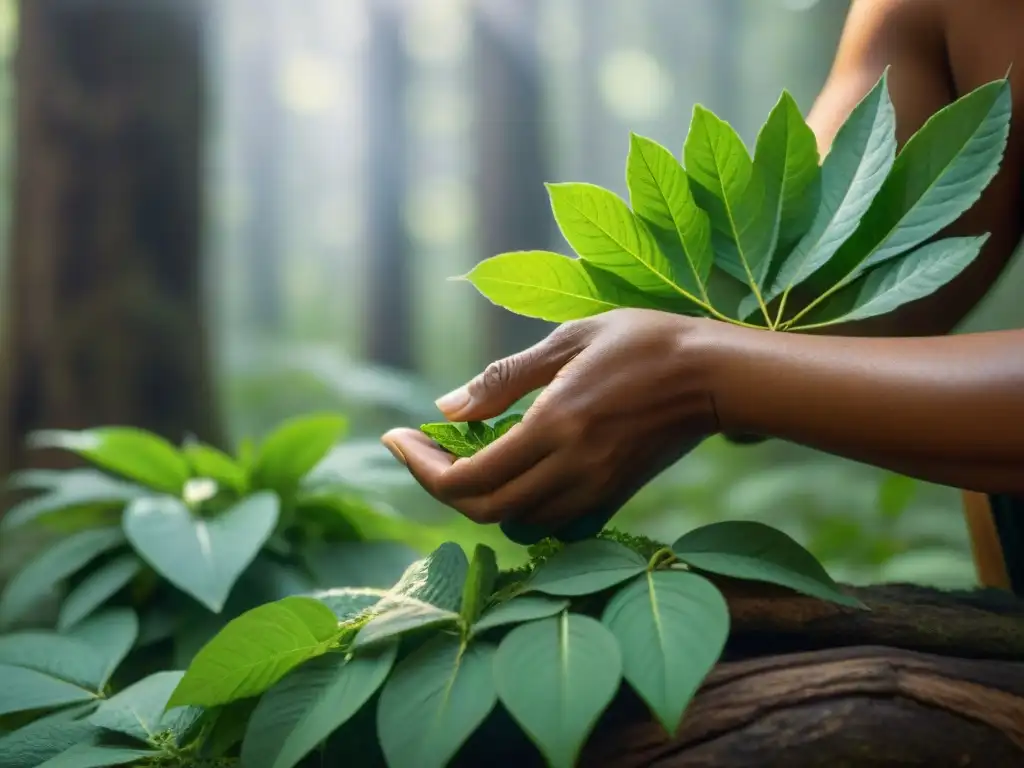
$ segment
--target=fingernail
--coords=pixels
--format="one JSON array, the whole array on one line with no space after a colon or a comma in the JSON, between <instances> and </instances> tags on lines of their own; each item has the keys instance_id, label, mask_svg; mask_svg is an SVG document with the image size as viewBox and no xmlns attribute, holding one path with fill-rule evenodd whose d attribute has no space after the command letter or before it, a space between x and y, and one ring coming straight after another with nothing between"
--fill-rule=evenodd
<instances>
[{"instance_id":1,"label":"fingernail","mask_svg":"<svg viewBox=\"0 0 1024 768\"><path fill-rule=\"evenodd\" d=\"M470 401L470 396L468 388L463 386L447 394L435 401L436 407L447 416L451 417L455 416L469 405Z\"/></svg>"},{"instance_id":2,"label":"fingernail","mask_svg":"<svg viewBox=\"0 0 1024 768\"><path fill-rule=\"evenodd\" d=\"M396 460L400 462L403 466L407 466L407 461L404 455L398 446L390 441L386 440L382 441L385 447L389 450Z\"/></svg>"}]
</instances>

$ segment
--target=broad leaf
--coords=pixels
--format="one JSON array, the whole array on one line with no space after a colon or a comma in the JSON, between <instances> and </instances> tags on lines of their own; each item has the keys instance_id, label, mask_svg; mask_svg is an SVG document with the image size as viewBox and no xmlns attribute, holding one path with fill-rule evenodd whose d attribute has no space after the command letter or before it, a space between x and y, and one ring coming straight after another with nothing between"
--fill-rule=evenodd
<instances>
[{"instance_id":1,"label":"broad leaf","mask_svg":"<svg viewBox=\"0 0 1024 768\"><path fill-rule=\"evenodd\" d=\"M61 540L38 555L10 579L0 597L0 629L6 628L21 618L63 581L101 555L124 544L126 539L120 528L104 528L83 531Z\"/></svg>"},{"instance_id":2,"label":"broad leaf","mask_svg":"<svg viewBox=\"0 0 1024 768\"><path fill-rule=\"evenodd\" d=\"M137 615L130 608L112 608L96 614L79 623L68 631L68 636L88 644L98 653L104 664L102 682L104 686L133 647L138 637L139 624Z\"/></svg>"},{"instance_id":3,"label":"broad leaf","mask_svg":"<svg viewBox=\"0 0 1024 768\"><path fill-rule=\"evenodd\" d=\"M91 704L57 712L38 719L14 732L0 738L0 768L36 768L47 760L63 752L77 744L87 742L97 734L97 729L86 720L81 719L91 708Z\"/></svg>"},{"instance_id":4,"label":"broad leaf","mask_svg":"<svg viewBox=\"0 0 1024 768\"><path fill-rule=\"evenodd\" d=\"M538 567L527 584L527 589L551 595L572 597L596 593L617 585L643 572L648 563L637 553L619 543L605 539L591 539L568 545Z\"/></svg>"},{"instance_id":5,"label":"broad leaf","mask_svg":"<svg viewBox=\"0 0 1024 768\"><path fill-rule=\"evenodd\" d=\"M20 502L14 506L0 518L0 531L11 531L30 523L45 523L84 508L104 510L117 510L125 503L148 492L145 488L119 480L92 469L78 469L55 473L53 482L45 487L42 492Z\"/></svg>"},{"instance_id":6,"label":"broad leaf","mask_svg":"<svg viewBox=\"0 0 1024 768\"><path fill-rule=\"evenodd\" d=\"M342 438L347 428L347 421L343 416L332 414L318 414L296 418L286 422L267 437L260 446L254 460L251 475L253 487L273 490L285 497L294 493L303 477L313 469Z\"/></svg>"},{"instance_id":7,"label":"broad leaf","mask_svg":"<svg viewBox=\"0 0 1024 768\"><path fill-rule=\"evenodd\" d=\"M420 430L450 453L461 458L471 457L488 445L493 440L493 429L485 423L481 422L453 423L449 422L442 422L421 425Z\"/></svg>"},{"instance_id":8,"label":"broad leaf","mask_svg":"<svg viewBox=\"0 0 1024 768\"><path fill-rule=\"evenodd\" d=\"M821 168L821 201L812 225L783 263L767 298L772 299L804 281L830 260L840 247L855 231L892 168L896 153L895 114L888 90L887 72L853 110L836 135Z\"/></svg>"},{"instance_id":9,"label":"broad leaf","mask_svg":"<svg viewBox=\"0 0 1024 768\"><path fill-rule=\"evenodd\" d=\"M117 766L160 757L161 753L157 751L81 744L73 747L42 764L37 768L106 768L110 766Z\"/></svg>"},{"instance_id":10,"label":"broad leaf","mask_svg":"<svg viewBox=\"0 0 1024 768\"><path fill-rule=\"evenodd\" d=\"M387 599L387 607L383 608L384 601L377 606L382 611L363 626L355 638L354 647L358 649L390 641L404 634L425 629L457 624L460 618L458 613L442 609L420 600L406 597L397 599Z\"/></svg>"},{"instance_id":11,"label":"broad leaf","mask_svg":"<svg viewBox=\"0 0 1024 768\"><path fill-rule=\"evenodd\" d=\"M130 583L143 569L143 562L134 553L127 553L112 560L89 574L70 592L61 605L58 621L58 630L65 631L86 618Z\"/></svg>"},{"instance_id":12,"label":"broad leaf","mask_svg":"<svg viewBox=\"0 0 1024 768\"><path fill-rule=\"evenodd\" d=\"M153 742L158 736L169 735L177 746L182 746L184 737L188 736L203 715L203 710L193 707L181 707L164 711L172 693L185 674L177 670L153 674L135 683L109 699L102 702L89 719L92 724L107 730L124 734L145 742Z\"/></svg>"},{"instance_id":13,"label":"broad leaf","mask_svg":"<svg viewBox=\"0 0 1024 768\"><path fill-rule=\"evenodd\" d=\"M396 657L397 645L389 645L375 654L364 652L347 660L342 654L333 653L313 660L292 671L262 697L251 715L242 746L241 762L249 768L292 768L356 714L380 687L391 670Z\"/></svg>"},{"instance_id":14,"label":"broad leaf","mask_svg":"<svg viewBox=\"0 0 1024 768\"><path fill-rule=\"evenodd\" d=\"M727 603L716 587L701 576L675 571L654 571L646 574L615 594L605 608L602 621L617 638L622 655L624 677L649 706L668 733L675 736L685 710L705 677L716 663L724 648L729 632L730 621Z\"/></svg>"},{"instance_id":15,"label":"broad leaf","mask_svg":"<svg viewBox=\"0 0 1024 768\"><path fill-rule=\"evenodd\" d=\"M460 611L463 620L468 627L477 620L491 595L499 572L495 551L484 544L477 544L469 568L468 575L465 582Z\"/></svg>"},{"instance_id":16,"label":"broad leaf","mask_svg":"<svg viewBox=\"0 0 1024 768\"><path fill-rule=\"evenodd\" d=\"M602 269L588 269L586 262L552 252L535 250L500 254L480 262L464 278L492 303L517 314L558 323L584 318L623 307L656 308L656 304L624 280Z\"/></svg>"},{"instance_id":17,"label":"broad leaf","mask_svg":"<svg viewBox=\"0 0 1024 768\"><path fill-rule=\"evenodd\" d=\"M427 643L401 662L383 687L377 710L377 729L380 743L390 768L445 768L470 736L491 712L497 702L493 670L494 646L478 642L464 648L458 638L440 636Z\"/></svg>"},{"instance_id":18,"label":"broad leaf","mask_svg":"<svg viewBox=\"0 0 1024 768\"><path fill-rule=\"evenodd\" d=\"M40 431L30 436L29 443L33 448L56 448L73 452L100 467L163 492L178 494L190 476L190 470L183 456L174 446L158 435L132 427L107 427L81 431Z\"/></svg>"},{"instance_id":19,"label":"broad leaf","mask_svg":"<svg viewBox=\"0 0 1024 768\"><path fill-rule=\"evenodd\" d=\"M386 594L383 590L366 588L351 588L347 587L316 592L309 596L320 601L333 611L339 622L349 621L367 612L375 606Z\"/></svg>"},{"instance_id":20,"label":"broad leaf","mask_svg":"<svg viewBox=\"0 0 1024 768\"><path fill-rule=\"evenodd\" d=\"M194 442L186 445L182 451L192 470L197 477L209 478L215 481L221 486L228 488L238 493L245 493L247 482L245 470L232 458L218 449L202 443Z\"/></svg>"},{"instance_id":21,"label":"broad leaf","mask_svg":"<svg viewBox=\"0 0 1024 768\"><path fill-rule=\"evenodd\" d=\"M818 598L853 607L863 607L859 601L845 594L810 553L785 533L761 523L750 521L730 521L711 524L694 530L677 540L672 548L679 560L702 571L742 579L772 583Z\"/></svg>"},{"instance_id":22,"label":"broad leaf","mask_svg":"<svg viewBox=\"0 0 1024 768\"><path fill-rule=\"evenodd\" d=\"M327 606L312 598L290 597L250 610L228 623L224 629L199 651L170 700L168 707L191 705L210 707L261 694L276 683L293 668L307 660L327 652L338 633L338 620Z\"/></svg>"},{"instance_id":23,"label":"broad leaf","mask_svg":"<svg viewBox=\"0 0 1024 768\"><path fill-rule=\"evenodd\" d=\"M106 680L105 661L99 652L82 640L42 631L22 631L0 636L0 664L30 669L56 679L68 682L91 691L99 691Z\"/></svg>"},{"instance_id":24,"label":"broad leaf","mask_svg":"<svg viewBox=\"0 0 1024 768\"><path fill-rule=\"evenodd\" d=\"M461 546L453 542L446 542L434 550L430 555L410 565L395 586L391 588L379 607L384 611L391 602L400 603L409 598L428 603L446 611L459 612L464 586L468 574L469 562Z\"/></svg>"},{"instance_id":25,"label":"broad leaf","mask_svg":"<svg viewBox=\"0 0 1024 768\"><path fill-rule=\"evenodd\" d=\"M479 634L489 630L514 624L521 624L546 618L556 615L569 607L569 600L526 595L514 598L485 611L478 621L472 627L473 634Z\"/></svg>"},{"instance_id":26,"label":"broad leaf","mask_svg":"<svg viewBox=\"0 0 1024 768\"><path fill-rule=\"evenodd\" d=\"M666 148L647 138L631 133L631 144L627 162L627 181L633 210L654 234L666 254L674 263L673 275L679 280L679 286L692 297L708 304L707 282L710 275L714 256L712 248L710 220L706 212L698 206L694 198L686 172L682 166Z\"/></svg>"},{"instance_id":27,"label":"broad leaf","mask_svg":"<svg viewBox=\"0 0 1024 768\"><path fill-rule=\"evenodd\" d=\"M591 184L577 183L547 184L557 223L566 240L581 258L598 267L617 275L644 293L676 300L687 299L673 265L662 252L655 237L644 223L632 212L624 201L612 192Z\"/></svg>"},{"instance_id":28,"label":"broad leaf","mask_svg":"<svg viewBox=\"0 0 1024 768\"><path fill-rule=\"evenodd\" d=\"M583 615L564 613L559 616L516 627L501 641L494 662L494 676L499 698L510 714L538 747L552 768L572 768L576 763L580 750L602 713L617 694L622 674L622 661L616 638L596 620Z\"/></svg>"},{"instance_id":29,"label":"broad leaf","mask_svg":"<svg viewBox=\"0 0 1024 768\"><path fill-rule=\"evenodd\" d=\"M215 613L220 612L235 582L271 535L278 520L279 504L277 496L269 492L263 492L246 498L215 517L203 518L196 515L178 499L167 497L149 497L136 500L125 509L124 530L135 549L153 568L181 590L189 594Z\"/></svg>"},{"instance_id":30,"label":"broad leaf","mask_svg":"<svg viewBox=\"0 0 1024 768\"><path fill-rule=\"evenodd\" d=\"M96 692L75 684L29 668L0 663L0 679L3 683L0 687L0 715L37 710L50 709L66 705L96 700Z\"/></svg>"}]
</instances>

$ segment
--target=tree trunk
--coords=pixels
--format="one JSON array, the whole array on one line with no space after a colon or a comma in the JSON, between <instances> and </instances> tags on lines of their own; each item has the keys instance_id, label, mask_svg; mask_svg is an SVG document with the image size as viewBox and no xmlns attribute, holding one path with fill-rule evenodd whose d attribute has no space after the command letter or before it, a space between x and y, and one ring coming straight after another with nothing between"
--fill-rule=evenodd
<instances>
[{"instance_id":1,"label":"tree trunk","mask_svg":"<svg viewBox=\"0 0 1024 768\"><path fill-rule=\"evenodd\" d=\"M202 308L202 265L200 253L203 109L202 4L199 0L92 0L86 4L58 0L23 0L20 4L21 39L15 65L17 89L16 186L3 349L0 476L37 460L24 451L25 434L40 428L83 428L124 423L152 430L178 442L189 432L216 443L220 436Z\"/></svg>"}]
</instances>

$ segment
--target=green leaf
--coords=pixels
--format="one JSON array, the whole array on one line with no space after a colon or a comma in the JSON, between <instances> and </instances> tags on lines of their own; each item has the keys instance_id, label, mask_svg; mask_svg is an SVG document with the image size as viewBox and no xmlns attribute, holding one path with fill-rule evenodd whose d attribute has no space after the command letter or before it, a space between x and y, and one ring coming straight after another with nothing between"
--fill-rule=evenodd
<instances>
[{"instance_id":1,"label":"green leaf","mask_svg":"<svg viewBox=\"0 0 1024 768\"><path fill-rule=\"evenodd\" d=\"M1007 143L1011 113L1011 94L1009 80L1003 79L981 86L935 113L904 146L857 229L836 255L834 274L855 276L919 245L955 221L978 200L998 171Z\"/></svg>"},{"instance_id":2,"label":"green leaf","mask_svg":"<svg viewBox=\"0 0 1024 768\"><path fill-rule=\"evenodd\" d=\"M383 647L377 654L362 653L347 660L342 654L333 653L313 660L292 671L260 699L249 721L242 746L241 762L249 768L293 768L336 730L350 720L378 690L391 670L397 654L397 645Z\"/></svg>"},{"instance_id":3,"label":"green leaf","mask_svg":"<svg viewBox=\"0 0 1024 768\"><path fill-rule=\"evenodd\" d=\"M86 618L130 583L143 569L143 562L134 553L127 553L116 558L95 570L86 577L70 592L61 605L58 621L58 629L63 632Z\"/></svg>"},{"instance_id":4,"label":"green leaf","mask_svg":"<svg viewBox=\"0 0 1024 768\"><path fill-rule=\"evenodd\" d=\"M74 745L88 741L97 734L97 729L85 720L80 719L83 714L82 710L91 705L83 707L75 707L40 718L14 732L0 738L0 768L36 768L47 760L65 751Z\"/></svg>"},{"instance_id":5,"label":"green leaf","mask_svg":"<svg viewBox=\"0 0 1024 768\"><path fill-rule=\"evenodd\" d=\"M50 484L39 493L16 504L0 518L0 532L9 532L31 523L45 523L83 508L118 509L125 503L149 492L142 487L119 480L92 469L78 469L55 473Z\"/></svg>"},{"instance_id":6,"label":"green leaf","mask_svg":"<svg viewBox=\"0 0 1024 768\"><path fill-rule=\"evenodd\" d=\"M624 280L604 270L588 268L586 262L552 252L535 250L500 254L482 261L463 277L491 302L519 315L560 323L588 317L622 307L657 308L654 303Z\"/></svg>"},{"instance_id":7,"label":"green leaf","mask_svg":"<svg viewBox=\"0 0 1024 768\"><path fill-rule=\"evenodd\" d=\"M556 615L569 607L569 600L526 595L514 598L485 611L478 621L472 626L473 634L480 634L489 630L514 624L521 624L546 618Z\"/></svg>"},{"instance_id":8,"label":"green leaf","mask_svg":"<svg viewBox=\"0 0 1024 768\"><path fill-rule=\"evenodd\" d=\"M139 634L139 625L138 618L134 611L128 608L112 608L96 614L81 622L67 632L68 636L88 644L100 655L104 663L102 683L104 686L134 646Z\"/></svg>"},{"instance_id":9,"label":"green leaf","mask_svg":"<svg viewBox=\"0 0 1024 768\"><path fill-rule=\"evenodd\" d=\"M270 688L292 669L303 662L327 652L338 633L338 622L333 612L322 603L312 598L290 597L261 606L245 613L228 623L226 627L199 651L170 700L168 707L189 705L211 707L258 695Z\"/></svg>"},{"instance_id":10,"label":"green leaf","mask_svg":"<svg viewBox=\"0 0 1024 768\"><path fill-rule=\"evenodd\" d=\"M401 662L385 684L377 707L377 729L380 743L390 768L445 768L464 743L488 716L497 702L493 669L495 650L491 644L475 643L465 648L457 637L440 636L427 643Z\"/></svg>"},{"instance_id":11,"label":"green leaf","mask_svg":"<svg viewBox=\"0 0 1024 768\"><path fill-rule=\"evenodd\" d=\"M453 542L445 542L425 558L415 562L408 567L397 584L388 591L388 597L382 602L381 609L385 608L390 600L401 602L405 598L411 598L428 603L444 610L458 613L460 609L463 591L469 568L469 562L461 546Z\"/></svg>"},{"instance_id":12,"label":"green leaf","mask_svg":"<svg viewBox=\"0 0 1024 768\"><path fill-rule=\"evenodd\" d=\"M479 618L484 607L493 592L495 583L499 572L496 555L493 549L483 544L477 544L475 548L473 558L469 566L468 575L465 582L460 611L464 622L469 626Z\"/></svg>"},{"instance_id":13,"label":"green leaf","mask_svg":"<svg viewBox=\"0 0 1024 768\"><path fill-rule=\"evenodd\" d=\"M490 429L487 425L481 422L459 423L442 422L421 425L420 430L450 453L461 458L469 458L485 447L489 443L483 441L479 431L469 429L476 425L480 427Z\"/></svg>"},{"instance_id":14,"label":"green leaf","mask_svg":"<svg viewBox=\"0 0 1024 768\"><path fill-rule=\"evenodd\" d=\"M0 636L0 664L29 669L92 691L99 691L106 681L105 662L99 653L87 643L78 639L41 631L23 631Z\"/></svg>"},{"instance_id":15,"label":"green leaf","mask_svg":"<svg viewBox=\"0 0 1024 768\"><path fill-rule=\"evenodd\" d=\"M710 220L706 212L698 206L694 198L686 172L670 151L653 140L631 133L631 144L627 162L627 181L633 210L649 228L673 263L673 275L679 279L679 286L691 296L708 304L707 282L710 275L714 256L712 248Z\"/></svg>"},{"instance_id":16,"label":"green leaf","mask_svg":"<svg viewBox=\"0 0 1024 768\"><path fill-rule=\"evenodd\" d=\"M622 655L624 677L647 704L669 734L676 735L685 710L706 676L717 662L724 648L729 632L730 621L727 603L716 587L703 577L677 571L657 571L647 573L615 594L605 608L602 620L617 639Z\"/></svg>"},{"instance_id":17,"label":"green leaf","mask_svg":"<svg viewBox=\"0 0 1024 768\"><path fill-rule=\"evenodd\" d=\"M988 235L977 237L949 238L928 244L879 266L867 274L857 296L853 309L837 317L803 326L807 328L846 323L886 314L904 305L933 294L960 274L977 258L988 239Z\"/></svg>"},{"instance_id":18,"label":"green leaf","mask_svg":"<svg viewBox=\"0 0 1024 768\"><path fill-rule=\"evenodd\" d=\"M785 533L761 523L750 521L727 521L697 528L676 541L672 548L679 560L699 570L730 577L772 583L818 598L853 607L863 607L859 601L845 594L810 553Z\"/></svg>"},{"instance_id":19,"label":"green leaf","mask_svg":"<svg viewBox=\"0 0 1024 768\"><path fill-rule=\"evenodd\" d=\"M79 744L41 764L38 768L106 768L110 766L117 766L162 756L160 752L149 750L130 749L126 748L97 746L89 744Z\"/></svg>"},{"instance_id":20,"label":"green leaf","mask_svg":"<svg viewBox=\"0 0 1024 768\"><path fill-rule=\"evenodd\" d=\"M838 132L822 164L821 175L821 202L811 227L784 261L769 293L769 300L804 281L829 261L843 244L855 231L892 168L896 153L895 114L888 90L887 72L853 110Z\"/></svg>"},{"instance_id":21,"label":"green leaf","mask_svg":"<svg viewBox=\"0 0 1024 768\"><path fill-rule=\"evenodd\" d=\"M583 615L564 613L558 616L515 627L500 643L494 661L494 674L498 697L510 714L541 751L552 768L571 768L575 765L581 748L603 712L618 692L622 674L622 661L616 638L596 620Z\"/></svg>"},{"instance_id":22,"label":"green leaf","mask_svg":"<svg viewBox=\"0 0 1024 768\"><path fill-rule=\"evenodd\" d=\"M273 490L285 497L294 493L303 477L313 469L342 438L347 428L347 420L342 416L334 414L318 414L293 419L286 422L267 437L258 449L251 472L253 487Z\"/></svg>"},{"instance_id":23,"label":"green leaf","mask_svg":"<svg viewBox=\"0 0 1024 768\"><path fill-rule=\"evenodd\" d=\"M369 611L386 595L385 591L379 589L346 587L316 592L309 596L322 602L330 608L340 622L349 621Z\"/></svg>"},{"instance_id":24,"label":"green leaf","mask_svg":"<svg viewBox=\"0 0 1024 768\"><path fill-rule=\"evenodd\" d=\"M797 104L788 90L783 92L757 138L753 163L765 184L765 202L770 206L772 259L765 259L757 276L760 285L764 285L777 249L785 253L807 232L815 216L820 196L820 170L816 136L805 121Z\"/></svg>"},{"instance_id":25,"label":"green leaf","mask_svg":"<svg viewBox=\"0 0 1024 768\"><path fill-rule=\"evenodd\" d=\"M680 287L681 281L669 259L663 254L654 235L617 195L598 186L582 183L547 184L557 223L566 240L580 257L597 267L617 275L643 293L678 300L690 299Z\"/></svg>"},{"instance_id":26,"label":"green leaf","mask_svg":"<svg viewBox=\"0 0 1024 768\"><path fill-rule=\"evenodd\" d=\"M513 413L500 418L493 423L494 439L496 440L506 434L515 426L522 422L524 414L520 413Z\"/></svg>"},{"instance_id":27,"label":"green leaf","mask_svg":"<svg viewBox=\"0 0 1024 768\"><path fill-rule=\"evenodd\" d=\"M182 451L192 470L196 476L213 479L219 485L230 489L238 493L245 493L247 482L245 470L232 458L218 449L202 443L194 442L186 445Z\"/></svg>"},{"instance_id":28,"label":"green leaf","mask_svg":"<svg viewBox=\"0 0 1024 768\"><path fill-rule=\"evenodd\" d=\"M458 613L442 609L428 603L412 598L399 598L398 600L388 599L388 605L362 627L355 638L354 647L358 649L379 644L386 641L391 641L404 634L425 629L457 624L460 618Z\"/></svg>"},{"instance_id":29,"label":"green leaf","mask_svg":"<svg viewBox=\"0 0 1024 768\"><path fill-rule=\"evenodd\" d=\"M769 210L766 206L764 181L737 133L730 125L699 105L695 105L684 149L686 168L692 182L694 196L710 216L717 264L724 270L749 286L756 293L760 291L772 246Z\"/></svg>"},{"instance_id":30,"label":"green leaf","mask_svg":"<svg viewBox=\"0 0 1024 768\"><path fill-rule=\"evenodd\" d=\"M0 629L7 628L20 619L63 581L101 555L124 544L126 539L120 528L103 528L83 531L60 540L34 558L10 579L0 596Z\"/></svg>"},{"instance_id":31,"label":"green leaf","mask_svg":"<svg viewBox=\"0 0 1024 768\"><path fill-rule=\"evenodd\" d=\"M29 668L0 663L0 680L4 681L0 689L0 715L53 708L76 703L91 701L97 697L95 692L83 687Z\"/></svg>"},{"instance_id":32,"label":"green leaf","mask_svg":"<svg viewBox=\"0 0 1024 768\"><path fill-rule=\"evenodd\" d=\"M203 518L193 514L182 501L169 497L149 497L136 500L125 509L124 530L135 549L154 569L178 588L192 596L215 613L219 613L237 579L256 556L273 531L278 519L279 503L277 496L268 491L245 498L214 518Z\"/></svg>"},{"instance_id":33,"label":"green leaf","mask_svg":"<svg viewBox=\"0 0 1024 768\"><path fill-rule=\"evenodd\" d=\"M29 437L28 444L34 448L54 448L70 451L102 468L167 493L178 494L190 476L188 464L176 448L160 436L132 427L107 427L81 431L50 430L37 432Z\"/></svg>"},{"instance_id":34,"label":"green leaf","mask_svg":"<svg viewBox=\"0 0 1024 768\"><path fill-rule=\"evenodd\" d=\"M622 544L605 539L591 539L568 545L538 567L527 584L527 589L551 595L571 597L596 593L617 585L645 571L647 563L640 555Z\"/></svg>"},{"instance_id":35,"label":"green leaf","mask_svg":"<svg viewBox=\"0 0 1024 768\"><path fill-rule=\"evenodd\" d=\"M164 711L172 693L185 673L178 671L167 671L151 675L135 683L109 699L102 702L89 719L94 726L127 735L142 741L152 743L158 736L170 735L176 745L183 746L183 740L193 729L203 715L203 710L193 707L182 707Z\"/></svg>"}]
</instances>

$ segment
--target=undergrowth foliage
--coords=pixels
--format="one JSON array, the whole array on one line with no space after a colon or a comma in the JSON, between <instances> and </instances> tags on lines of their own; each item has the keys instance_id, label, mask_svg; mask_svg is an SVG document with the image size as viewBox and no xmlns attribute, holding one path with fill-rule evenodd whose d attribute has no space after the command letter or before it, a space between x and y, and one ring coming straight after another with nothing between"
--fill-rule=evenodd
<instances>
[{"instance_id":1,"label":"undergrowth foliage","mask_svg":"<svg viewBox=\"0 0 1024 768\"><path fill-rule=\"evenodd\" d=\"M691 699L726 647L731 617L716 577L766 582L855 611L866 608L835 583L810 553L779 530L755 522L721 522L693 530L669 545L602 529L608 520L587 519L559 532L503 527L510 539L533 543L529 565L501 573L493 550L479 545L470 557L453 542L412 563L389 589L342 587L288 595L241 612L203 646L184 670L155 672L122 687L110 681L140 637L138 623L130 607L99 608L147 568L213 612L223 607L232 583L259 551L294 554L296 545L283 531L301 531L320 515L305 516L301 478L328 439L325 434L291 432L236 460L205 449L181 452L126 431L49 437L134 483L81 475L106 489L95 498L70 489L72 475L34 475L23 482L48 494L9 515L7 526L50 515L77 528L75 543L28 567L0 599L0 622L21 613L40 589L37 581L59 582L109 554L101 569L74 587L92 596L66 600L55 631L23 630L0 637L0 728L0 768L82 768L113 765L272 768L333 764L420 768L445 767L500 714L512 722L552 768L569 768L624 684L633 689L668 734L677 733ZM778 331L805 331L882 314L928 295L954 278L977 256L987 236L931 239L975 202L998 170L1008 135L1010 96L1006 79L982 86L937 113L897 154L894 113L885 74L848 117L822 162L813 136L791 97L784 93L758 137L752 158L730 125L696 106L682 161L651 140L633 136L627 166L630 204L591 184L550 184L554 216L578 258L540 251L504 254L483 262L465 277L490 300L514 312L561 323L621 307L649 307ZM422 430L457 457L470 457L500 437L521 418L513 414L494 423L426 424ZM207 497L192 485L197 473L231 492ZM123 440L132 448L97 452ZM221 536L222 527L237 525L237 536ZM487 743L500 756L500 738Z\"/></svg>"}]
</instances>

